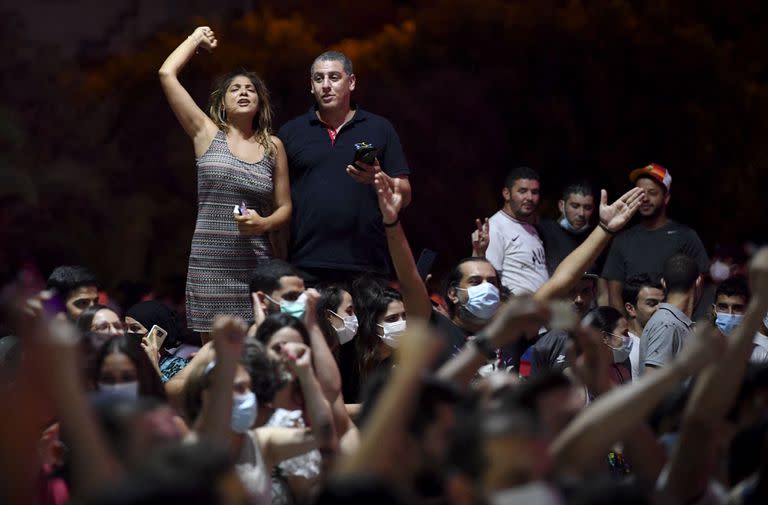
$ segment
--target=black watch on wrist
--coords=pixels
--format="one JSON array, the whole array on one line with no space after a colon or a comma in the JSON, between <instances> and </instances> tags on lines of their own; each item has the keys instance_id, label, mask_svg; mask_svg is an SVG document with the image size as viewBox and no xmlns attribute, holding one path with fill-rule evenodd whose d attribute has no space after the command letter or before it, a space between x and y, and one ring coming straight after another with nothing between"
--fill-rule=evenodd
<instances>
[{"instance_id":1,"label":"black watch on wrist","mask_svg":"<svg viewBox=\"0 0 768 505\"><path fill-rule=\"evenodd\" d=\"M483 333L477 333L472 341L472 342L475 347L490 360L493 360L497 358L497 350L493 345L489 336Z\"/></svg>"}]
</instances>

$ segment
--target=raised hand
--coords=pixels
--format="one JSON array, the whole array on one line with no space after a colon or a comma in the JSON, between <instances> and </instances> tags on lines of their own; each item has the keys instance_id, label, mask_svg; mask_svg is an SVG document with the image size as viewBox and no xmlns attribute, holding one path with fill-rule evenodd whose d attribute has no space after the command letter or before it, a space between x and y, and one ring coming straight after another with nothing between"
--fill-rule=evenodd
<instances>
[{"instance_id":1,"label":"raised hand","mask_svg":"<svg viewBox=\"0 0 768 505\"><path fill-rule=\"evenodd\" d=\"M600 224L611 233L616 233L621 230L634 215L641 203L644 194L644 190L640 188L633 188L617 200L610 205L607 204L607 192L601 189L601 198L599 212Z\"/></svg>"},{"instance_id":2,"label":"raised hand","mask_svg":"<svg viewBox=\"0 0 768 505\"><path fill-rule=\"evenodd\" d=\"M538 334L539 329L549 320L550 312L547 306L527 296L517 296L510 299L500 308L494 318L483 331L491 338L494 346L500 348L513 342L522 337L530 338Z\"/></svg>"},{"instance_id":3,"label":"raised hand","mask_svg":"<svg viewBox=\"0 0 768 505\"><path fill-rule=\"evenodd\" d=\"M305 325L308 329L317 324L317 319L316 308L320 298L320 294L315 288L310 288L305 291L306 301L306 308L304 318Z\"/></svg>"},{"instance_id":4,"label":"raised hand","mask_svg":"<svg viewBox=\"0 0 768 505\"><path fill-rule=\"evenodd\" d=\"M312 368L311 351L309 347L302 343L289 342L283 344L280 348L280 354L282 359L292 373L301 380L308 373L312 373Z\"/></svg>"},{"instance_id":5,"label":"raised hand","mask_svg":"<svg viewBox=\"0 0 768 505\"><path fill-rule=\"evenodd\" d=\"M374 177L374 186L377 193L379 203L379 207L382 214L383 221L386 223L392 223L397 220L403 205L403 196L393 187L392 180L384 172L378 171Z\"/></svg>"},{"instance_id":6,"label":"raised hand","mask_svg":"<svg viewBox=\"0 0 768 505\"><path fill-rule=\"evenodd\" d=\"M216 361L225 361L236 362L242 354L247 327L244 321L238 317L218 315L214 320L211 336L216 354Z\"/></svg>"},{"instance_id":7,"label":"raised hand","mask_svg":"<svg viewBox=\"0 0 768 505\"><path fill-rule=\"evenodd\" d=\"M475 222L476 226L476 230L473 231L471 235L472 247L472 253L473 257L484 257L489 244L489 218L482 220L477 218Z\"/></svg>"},{"instance_id":8,"label":"raised hand","mask_svg":"<svg viewBox=\"0 0 768 505\"><path fill-rule=\"evenodd\" d=\"M143 350L148 357L153 366L158 373L160 373L159 364L159 347L156 336L155 332L149 332L151 333L143 336L140 344Z\"/></svg>"},{"instance_id":9,"label":"raised hand","mask_svg":"<svg viewBox=\"0 0 768 505\"><path fill-rule=\"evenodd\" d=\"M208 51L211 51L216 48L218 43L214 33L210 27L206 26L202 26L195 29L191 36L197 43L199 48L200 47Z\"/></svg>"},{"instance_id":10,"label":"raised hand","mask_svg":"<svg viewBox=\"0 0 768 505\"><path fill-rule=\"evenodd\" d=\"M254 236L262 235L269 231L267 227L267 219L263 218L255 209L246 209L243 215L232 213L241 234L245 235Z\"/></svg>"}]
</instances>

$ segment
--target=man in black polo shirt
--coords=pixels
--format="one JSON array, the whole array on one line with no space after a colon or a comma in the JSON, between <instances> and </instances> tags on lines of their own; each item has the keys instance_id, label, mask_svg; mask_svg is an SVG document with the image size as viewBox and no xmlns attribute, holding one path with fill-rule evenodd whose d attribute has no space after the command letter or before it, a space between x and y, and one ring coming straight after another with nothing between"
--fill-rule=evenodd
<instances>
[{"instance_id":1,"label":"man in black polo shirt","mask_svg":"<svg viewBox=\"0 0 768 505\"><path fill-rule=\"evenodd\" d=\"M348 280L361 272L389 275L388 252L376 195L372 185L375 173L383 171L393 192L407 205L410 199L409 171L398 136L389 121L352 105L351 94L356 84L351 61L342 53L331 51L317 57L311 67L311 91L317 104L307 113L286 123L277 134L285 145L289 165L293 210L288 258L296 266L308 274L310 283L324 281L335 282ZM354 167L355 143L369 143L379 150L376 160L372 166L359 162Z\"/></svg>"}]
</instances>

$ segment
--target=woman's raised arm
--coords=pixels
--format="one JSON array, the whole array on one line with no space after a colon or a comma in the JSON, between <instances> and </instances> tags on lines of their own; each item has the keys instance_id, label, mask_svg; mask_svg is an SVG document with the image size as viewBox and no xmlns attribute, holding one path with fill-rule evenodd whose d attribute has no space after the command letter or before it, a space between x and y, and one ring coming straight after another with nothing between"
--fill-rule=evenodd
<instances>
[{"instance_id":1,"label":"woman's raised arm","mask_svg":"<svg viewBox=\"0 0 768 505\"><path fill-rule=\"evenodd\" d=\"M217 47L217 41L213 32L208 26L199 27L168 56L158 72L161 86L175 115L186 132L193 140L196 156L201 156L209 146L217 130L216 126L194 100L178 80L178 74L200 47L211 50Z\"/></svg>"}]
</instances>

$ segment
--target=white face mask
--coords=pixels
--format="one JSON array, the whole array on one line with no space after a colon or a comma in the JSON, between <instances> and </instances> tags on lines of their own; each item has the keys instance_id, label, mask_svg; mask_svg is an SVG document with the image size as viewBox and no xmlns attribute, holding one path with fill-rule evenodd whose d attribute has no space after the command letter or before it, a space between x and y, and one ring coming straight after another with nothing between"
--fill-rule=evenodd
<instances>
[{"instance_id":1,"label":"white face mask","mask_svg":"<svg viewBox=\"0 0 768 505\"><path fill-rule=\"evenodd\" d=\"M356 315L346 316L342 316L333 311L329 311L335 316L342 319L344 327L340 328L333 327L337 333L341 346L352 340L356 334L358 329L358 320Z\"/></svg>"},{"instance_id":2,"label":"white face mask","mask_svg":"<svg viewBox=\"0 0 768 505\"><path fill-rule=\"evenodd\" d=\"M246 433L256 420L258 405L256 395L252 392L233 395L232 414L230 425L231 429L236 433Z\"/></svg>"},{"instance_id":3,"label":"white face mask","mask_svg":"<svg viewBox=\"0 0 768 505\"><path fill-rule=\"evenodd\" d=\"M383 328L383 335L378 336L383 340L385 344L392 348L397 348L398 346L400 336L406 331L406 320L402 319L394 322L381 324L377 325Z\"/></svg>"},{"instance_id":4,"label":"white face mask","mask_svg":"<svg viewBox=\"0 0 768 505\"><path fill-rule=\"evenodd\" d=\"M138 398L138 381L132 381L123 383L107 384L101 382L97 383L98 390L106 393L110 395L120 396L128 398Z\"/></svg>"},{"instance_id":5,"label":"white face mask","mask_svg":"<svg viewBox=\"0 0 768 505\"><path fill-rule=\"evenodd\" d=\"M629 357L633 346L633 342L632 338L628 336L618 335L613 335L609 333L609 335L614 336L619 336L622 340L622 344L618 347L614 347L607 343L606 344L613 352L613 357L614 363L622 363L626 361Z\"/></svg>"},{"instance_id":6,"label":"white face mask","mask_svg":"<svg viewBox=\"0 0 768 505\"><path fill-rule=\"evenodd\" d=\"M490 498L491 505L514 505L525 504L548 505L561 505L563 502L558 493L552 486L545 482L541 481L534 481L527 484L507 489L493 494Z\"/></svg>"}]
</instances>

